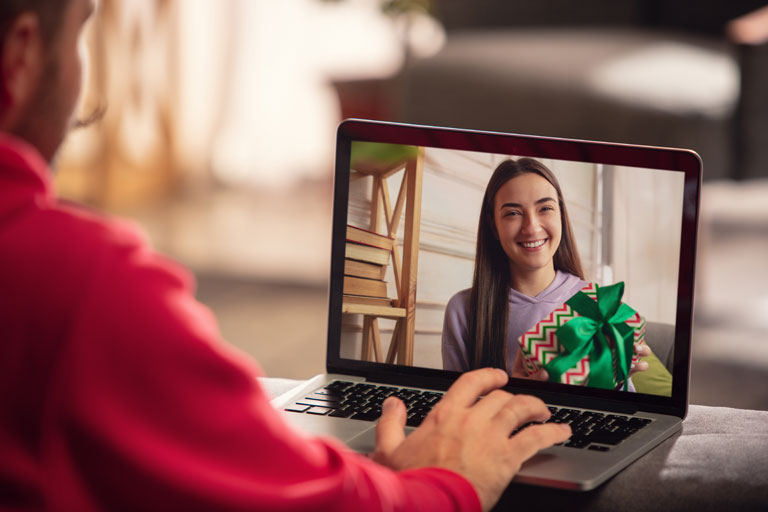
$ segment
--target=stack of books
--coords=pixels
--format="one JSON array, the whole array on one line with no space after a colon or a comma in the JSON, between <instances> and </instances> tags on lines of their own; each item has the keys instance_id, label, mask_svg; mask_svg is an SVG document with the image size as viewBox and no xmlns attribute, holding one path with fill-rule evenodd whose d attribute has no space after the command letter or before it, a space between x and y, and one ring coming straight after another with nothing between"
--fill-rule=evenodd
<instances>
[{"instance_id":1,"label":"stack of books","mask_svg":"<svg viewBox=\"0 0 768 512\"><path fill-rule=\"evenodd\" d=\"M347 229L343 292L343 305L356 305L372 307L384 307L389 309L392 305L392 300L388 296L385 275L394 241L389 237L349 225Z\"/></svg>"}]
</instances>

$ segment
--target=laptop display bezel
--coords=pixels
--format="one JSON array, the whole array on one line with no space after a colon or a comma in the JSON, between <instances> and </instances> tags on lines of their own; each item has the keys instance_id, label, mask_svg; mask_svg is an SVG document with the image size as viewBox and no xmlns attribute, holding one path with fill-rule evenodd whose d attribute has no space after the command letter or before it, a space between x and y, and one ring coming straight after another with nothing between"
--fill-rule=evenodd
<instances>
[{"instance_id":1,"label":"laptop display bezel","mask_svg":"<svg viewBox=\"0 0 768 512\"><path fill-rule=\"evenodd\" d=\"M401 381L413 386L444 388L459 376L460 372L362 361L340 357L342 289L343 285L351 147L353 141L374 142L512 155L674 171L684 173L684 189L678 284L678 305L676 314L672 390L672 395L668 397L518 379L510 381L509 390L534 394L548 400L575 405L596 399L621 407L684 417L687 411L696 253L696 241L702 168L701 161L696 153L689 150L543 137L351 119L343 122L338 126L335 164L328 330L326 365L328 372L363 376L373 380Z\"/></svg>"}]
</instances>

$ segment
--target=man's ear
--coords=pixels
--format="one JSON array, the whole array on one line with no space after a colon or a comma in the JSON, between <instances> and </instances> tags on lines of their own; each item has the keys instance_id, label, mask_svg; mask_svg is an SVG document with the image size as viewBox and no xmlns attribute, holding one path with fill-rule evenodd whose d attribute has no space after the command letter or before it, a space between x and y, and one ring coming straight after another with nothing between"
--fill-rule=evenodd
<instances>
[{"instance_id":1,"label":"man's ear","mask_svg":"<svg viewBox=\"0 0 768 512\"><path fill-rule=\"evenodd\" d=\"M6 121L6 117L23 108L35 94L45 65L44 45L38 16L30 12L25 12L18 16L8 28L3 43L0 58L0 104L2 108L2 122Z\"/></svg>"}]
</instances>

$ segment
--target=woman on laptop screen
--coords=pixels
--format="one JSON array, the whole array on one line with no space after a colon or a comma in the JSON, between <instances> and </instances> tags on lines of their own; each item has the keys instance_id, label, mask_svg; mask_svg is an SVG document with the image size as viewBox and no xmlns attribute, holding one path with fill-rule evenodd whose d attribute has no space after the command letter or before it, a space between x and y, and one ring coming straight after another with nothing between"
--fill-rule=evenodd
<instances>
[{"instance_id":1,"label":"woman on laptop screen","mask_svg":"<svg viewBox=\"0 0 768 512\"><path fill-rule=\"evenodd\" d=\"M472 288L458 292L450 300L445 311L442 345L443 367L448 370L462 371L489 366L505 369L512 377L533 379L635 391L629 377L633 372L646 370L648 365L636 357L650 355L650 349L642 342L643 326L633 322L645 321L620 300L624 284L600 287L586 281L560 186L554 174L542 163L531 158L503 161L494 171L485 190L478 225L476 253ZM579 315L584 317L570 326L586 321L595 328L585 336L584 329L561 328ZM537 342L551 346L554 334L561 349L548 352L535 346Z\"/></svg>"}]
</instances>

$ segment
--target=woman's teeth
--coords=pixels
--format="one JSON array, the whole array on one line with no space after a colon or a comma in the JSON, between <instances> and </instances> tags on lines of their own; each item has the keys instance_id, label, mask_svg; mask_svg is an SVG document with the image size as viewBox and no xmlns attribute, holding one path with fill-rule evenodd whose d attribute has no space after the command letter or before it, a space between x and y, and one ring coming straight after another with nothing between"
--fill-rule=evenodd
<instances>
[{"instance_id":1,"label":"woman's teeth","mask_svg":"<svg viewBox=\"0 0 768 512\"><path fill-rule=\"evenodd\" d=\"M520 242L521 245L525 248L534 248L539 247L545 243L547 239L542 239L544 240L540 240L531 242Z\"/></svg>"}]
</instances>

